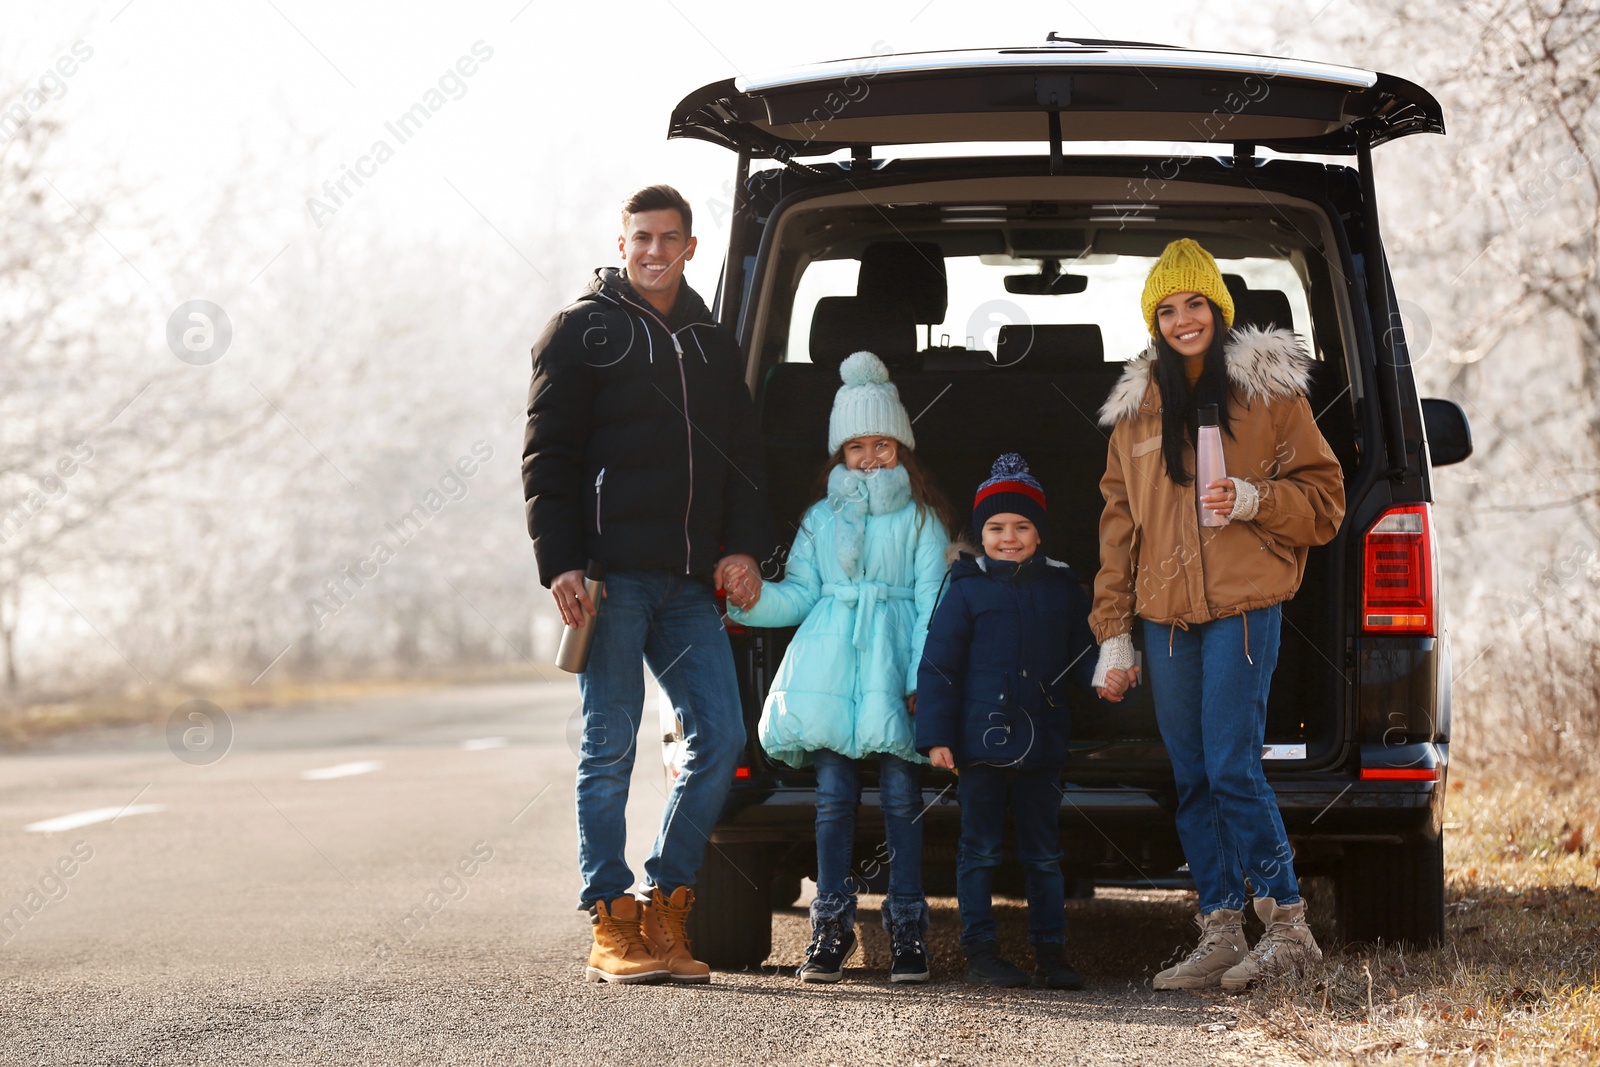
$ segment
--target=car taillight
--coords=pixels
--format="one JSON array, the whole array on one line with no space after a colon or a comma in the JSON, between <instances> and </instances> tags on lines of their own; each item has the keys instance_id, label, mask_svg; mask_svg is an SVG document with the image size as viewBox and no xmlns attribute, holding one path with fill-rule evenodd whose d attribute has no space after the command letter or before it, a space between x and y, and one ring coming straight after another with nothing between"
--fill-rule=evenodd
<instances>
[{"instance_id":1,"label":"car taillight","mask_svg":"<svg viewBox=\"0 0 1600 1067\"><path fill-rule=\"evenodd\" d=\"M1438 768L1364 768L1360 772L1361 779L1368 781L1434 781L1439 779Z\"/></svg>"},{"instance_id":2,"label":"car taillight","mask_svg":"<svg viewBox=\"0 0 1600 1067\"><path fill-rule=\"evenodd\" d=\"M751 769L747 766L738 766L735 770L735 779L748 779L751 775Z\"/></svg>"},{"instance_id":3,"label":"car taillight","mask_svg":"<svg viewBox=\"0 0 1600 1067\"><path fill-rule=\"evenodd\" d=\"M1388 509L1366 534L1363 549L1363 628L1368 633L1434 634L1436 579L1429 504L1412 504Z\"/></svg>"}]
</instances>

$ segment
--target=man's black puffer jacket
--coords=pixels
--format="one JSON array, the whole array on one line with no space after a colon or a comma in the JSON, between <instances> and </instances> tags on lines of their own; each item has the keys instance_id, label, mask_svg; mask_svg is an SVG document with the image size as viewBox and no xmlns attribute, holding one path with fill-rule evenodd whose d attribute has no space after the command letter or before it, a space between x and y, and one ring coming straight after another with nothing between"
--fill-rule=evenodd
<instances>
[{"instance_id":1,"label":"man's black puffer jacket","mask_svg":"<svg viewBox=\"0 0 1600 1067\"><path fill-rule=\"evenodd\" d=\"M601 267L580 299L554 316L532 349L533 369L522 467L528 524L543 585L596 559L610 572L639 569L662 570L709 579L722 555L744 552L762 560L774 549L752 401L743 381L744 362L736 339L715 321L701 298L684 283L669 315L662 317L636 293L621 270Z\"/></svg>"}]
</instances>

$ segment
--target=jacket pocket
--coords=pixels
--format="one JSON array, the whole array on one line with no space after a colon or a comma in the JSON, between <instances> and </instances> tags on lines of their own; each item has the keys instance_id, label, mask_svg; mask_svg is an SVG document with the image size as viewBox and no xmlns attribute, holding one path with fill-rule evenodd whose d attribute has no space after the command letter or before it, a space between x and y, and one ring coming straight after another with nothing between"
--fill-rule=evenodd
<instances>
[{"instance_id":1,"label":"jacket pocket","mask_svg":"<svg viewBox=\"0 0 1600 1067\"><path fill-rule=\"evenodd\" d=\"M1297 565L1297 559L1293 549L1283 544L1272 534L1253 522L1245 524L1256 536L1261 543L1260 548L1292 565Z\"/></svg>"},{"instance_id":2,"label":"jacket pocket","mask_svg":"<svg viewBox=\"0 0 1600 1067\"><path fill-rule=\"evenodd\" d=\"M1031 744L1032 731L1018 726L1012 676L1001 672L975 672L968 675L965 694L962 732L965 758L980 760L1012 760L1020 758Z\"/></svg>"}]
</instances>

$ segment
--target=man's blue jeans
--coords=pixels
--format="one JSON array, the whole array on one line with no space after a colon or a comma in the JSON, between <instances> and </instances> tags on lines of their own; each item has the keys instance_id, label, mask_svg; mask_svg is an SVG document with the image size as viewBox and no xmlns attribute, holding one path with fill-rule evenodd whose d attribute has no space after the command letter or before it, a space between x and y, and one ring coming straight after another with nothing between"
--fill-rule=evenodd
<instances>
[{"instance_id":1,"label":"man's blue jeans","mask_svg":"<svg viewBox=\"0 0 1600 1067\"><path fill-rule=\"evenodd\" d=\"M812 911L816 917L843 917L847 928L853 928L858 885L851 871L861 781L857 762L827 749L813 752L817 781L816 797L817 895ZM921 915L923 911L921 766L886 752L878 756L880 804L885 824L885 850L868 863L888 863L888 912L898 915Z\"/></svg>"},{"instance_id":2,"label":"man's blue jeans","mask_svg":"<svg viewBox=\"0 0 1600 1067\"><path fill-rule=\"evenodd\" d=\"M631 571L607 575L606 596L588 624L597 626L586 671L579 676L583 722L576 790L580 874L583 882L580 908L627 895L635 880L625 858L626 806L644 703L643 664L647 663L682 721L686 759L668 794L662 825L645 867L646 883L667 893L695 883L710 831L718 818L746 740L733 658L709 583L669 572Z\"/></svg>"},{"instance_id":3,"label":"man's blue jeans","mask_svg":"<svg viewBox=\"0 0 1600 1067\"><path fill-rule=\"evenodd\" d=\"M992 916L992 871L1002 863L1002 836L1008 800L1013 823L1016 860L1022 868L1028 912L1028 940L1030 944L1065 943L1063 854L1059 834L1059 815L1063 795L1058 768L1025 769L977 764L962 768L958 780L960 831L957 871L957 893L961 923L960 944L964 947L996 939L996 925Z\"/></svg>"},{"instance_id":4,"label":"man's blue jeans","mask_svg":"<svg viewBox=\"0 0 1600 1067\"><path fill-rule=\"evenodd\" d=\"M1219 908L1243 909L1247 896L1246 878L1256 897L1271 897L1283 905L1300 901L1290 848L1275 798L1261 765L1270 684L1279 649L1281 605L1273 606L1180 629L1145 622L1145 656L1159 727L1173 767L1178 797L1176 825L1204 915Z\"/></svg>"}]
</instances>

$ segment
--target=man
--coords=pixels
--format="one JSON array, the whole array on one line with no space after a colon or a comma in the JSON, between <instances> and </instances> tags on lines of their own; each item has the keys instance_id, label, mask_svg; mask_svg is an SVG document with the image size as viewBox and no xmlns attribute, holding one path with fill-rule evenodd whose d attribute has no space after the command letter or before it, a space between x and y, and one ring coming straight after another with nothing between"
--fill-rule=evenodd
<instances>
[{"instance_id":1,"label":"man","mask_svg":"<svg viewBox=\"0 0 1600 1067\"><path fill-rule=\"evenodd\" d=\"M756 560L772 549L753 409L738 343L683 280L684 265L695 254L691 207L675 189L658 184L639 190L624 203L618 247L626 266L600 268L579 300L555 315L535 344L523 470L528 522L542 583L549 587L566 626L596 626L586 671L579 676L584 725L576 788L581 898L595 925L587 975L591 981L709 981L709 967L693 958L685 931L696 875L746 741L733 661L713 592L721 586L735 604L747 604L760 587ZM649 899L642 905L629 893L635 879L624 858L626 802L643 707L642 662L648 664L682 721L686 759L671 789L659 834L644 868ZM605 596L598 606L585 592L585 567L593 559L605 568Z\"/></svg>"}]
</instances>

